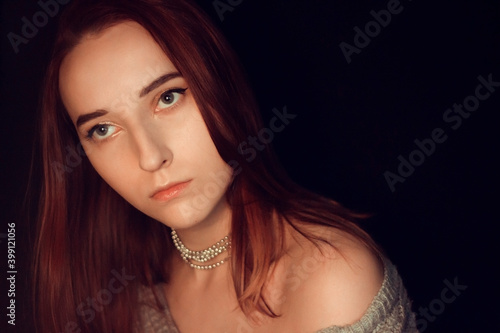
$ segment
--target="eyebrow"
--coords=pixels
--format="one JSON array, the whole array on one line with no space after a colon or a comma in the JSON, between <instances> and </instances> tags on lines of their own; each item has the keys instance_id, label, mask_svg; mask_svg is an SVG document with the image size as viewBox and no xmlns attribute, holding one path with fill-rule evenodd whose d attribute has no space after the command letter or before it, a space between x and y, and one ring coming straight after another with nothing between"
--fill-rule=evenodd
<instances>
[{"instance_id":1,"label":"eyebrow","mask_svg":"<svg viewBox=\"0 0 500 333\"><path fill-rule=\"evenodd\" d=\"M148 85L141 90L139 96L141 98L148 94L150 92L163 84L168 81L178 77L183 76L178 72L171 72L173 73L168 73L161 76L156 79ZM105 110L100 109L93 112L79 116L76 122L76 127L78 128L85 123L93 119L106 115L108 112Z\"/></svg>"},{"instance_id":2,"label":"eyebrow","mask_svg":"<svg viewBox=\"0 0 500 333\"><path fill-rule=\"evenodd\" d=\"M79 116L76 122L76 127L78 128L85 123L91 120L102 116L107 114L108 112L100 109L90 113Z\"/></svg>"},{"instance_id":3,"label":"eyebrow","mask_svg":"<svg viewBox=\"0 0 500 333\"><path fill-rule=\"evenodd\" d=\"M168 73L161 76L142 89L139 95L139 97L143 97L153 90L157 88L159 86L168 81L181 76L182 75L178 72L171 72L173 73Z\"/></svg>"}]
</instances>

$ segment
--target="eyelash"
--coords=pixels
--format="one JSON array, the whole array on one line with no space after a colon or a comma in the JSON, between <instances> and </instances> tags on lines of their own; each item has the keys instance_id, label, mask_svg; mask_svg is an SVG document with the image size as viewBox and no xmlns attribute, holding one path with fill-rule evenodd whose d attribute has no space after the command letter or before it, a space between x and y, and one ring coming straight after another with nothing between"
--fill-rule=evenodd
<instances>
[{"instance_id":1,"label":"eyelash","mask_svg":"<svg viewBox=\"0 0 500 333\"><path fill-rule=\"evenodd\" d=\"M109 129L109 126L115 126L111 124L102 123L94 126L88 131L85 138L90 141L97 141L102 142L106 140L108 138L100 139L95 140L93 136L95 132L96 131L100 128L105 127Z\"/></svg>"},{"instance_id":2,"label":"eyelash","mask_svg":"<svg viewBox=\"0 0 500 333\"><path fill-rule=\"evenodd\" d=\"M158 107L158 105L166 95L175 93L178 94L184 95L186 91L189 88L175 88L166 91L162 93L161 94L158 99L156 104ZM173 105L162 108L158 108L155 110L161 110L172 107L178 103L178 99L177 101L176 99Z\"/></svg>"},{"instance_id":3,"label":"eyelash","mask_svg":"<svg viewBox=\"0 0 500 333\"><path fill-rule=\"evenodd\" d=\"M109 126L115 126L111 124L101 123L94 126L86 133L86 137L85 138L90 141L97 141L102 142L108 139L108 137L102 139L98 139L96 140L93 136L96 131L100 128L105 127L109 129ZM158 105L166 95L174 93L184 95L186 91L189 88L173 88L175 89L170 89L166 91L162 92L157 101L156 105ZM168 106L160 109L156 108L157 111L172 107L174 106ZM176 105L179 101L175 101L173 105Z\"/></svg>"}]
</instances>

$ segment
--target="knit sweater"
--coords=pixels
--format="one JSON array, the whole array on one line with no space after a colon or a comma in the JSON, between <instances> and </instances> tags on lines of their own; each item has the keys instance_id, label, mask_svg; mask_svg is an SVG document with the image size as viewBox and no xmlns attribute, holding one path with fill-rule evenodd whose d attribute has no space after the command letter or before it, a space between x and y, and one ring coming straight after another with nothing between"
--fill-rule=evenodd
<instances>
[{"instance_id":1,"label":"knit sweater","mask_svg":"<svg viewBox=\"0 0 500 333\"><path fill-rule=\"evenodd\" d=\"M319 330L315 333L417 333L414 314L411 310L411 304L401 279L396 268L388 259L384 259L384 279L381 288L371 303L369 307L361 319L353 324L345 326L333 326ZM137 332L146 333L180 333L176 325L168 308L167 303L160 286L157 286L156 294L163 309L158 309L153 291L148 288L141 289L139 298L140 304L139 316L140 320L137 328Z\"/></svg>"}]
</instances>

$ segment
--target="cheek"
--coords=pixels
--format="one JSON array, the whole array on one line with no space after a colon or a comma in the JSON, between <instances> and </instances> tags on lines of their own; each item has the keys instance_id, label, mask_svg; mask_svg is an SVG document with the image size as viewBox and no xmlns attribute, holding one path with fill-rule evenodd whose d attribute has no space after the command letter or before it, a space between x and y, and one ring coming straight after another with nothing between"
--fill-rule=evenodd
<instances>
[{"instance_id":1,"label":"cheek","mask_svg":"<svg viewBox=\"0 0 500 333\"><path fill-rule=\"evenodd\" d=\"M195 154L199 157L195 159L203 165L209 165L215 163L224 163L221 158L206 126L200 114L197 114L195 119L191 121L189 133L185 137L185 143L186 147L185 152Z\"/></svg>"},{"instance_id":2,"label":"cheek","mask_svg":"<svg viewBox=\"0 0 500 333\"><path fill-rule=\"evenodd\" d=\"M133 181L133 177L132 162L123 154L123 150L115 149L105 149L95 148L93 152L88 157L91 164L96 171L106 183L116 191L121 194L125 192L127 188L125 185ZM127 179L128 181L124 183L123 179Z\"/></svg>"}]
</instances>

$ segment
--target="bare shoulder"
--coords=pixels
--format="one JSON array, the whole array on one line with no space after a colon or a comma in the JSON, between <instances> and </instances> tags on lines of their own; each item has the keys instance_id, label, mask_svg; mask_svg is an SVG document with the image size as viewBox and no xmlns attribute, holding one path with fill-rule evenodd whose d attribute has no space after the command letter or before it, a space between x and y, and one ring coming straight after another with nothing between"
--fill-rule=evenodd
<instances>
[{"instance_id":1,"label":"bare shoulder","mask_svg":"<svg viewBox=\"0 0 500 333\"><path fill-rule=\"evenodd\" d=\"M288 316L294 323L300 323L301 328L305 331L313 331L330 326L351 324L361 319L381 287L383 281L384 269L380 258L353 236L341 231L325 227L318 227L317 231L331 239L334 247L324 244L319 249L307 241L303 242L299 241L291 250L287 262L283 265L286 269L284 288L285 300L281 307L284 321Z\"/></svg>"}]
</instances>

